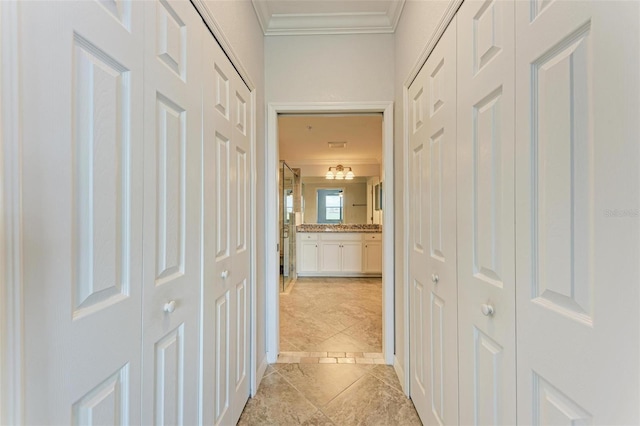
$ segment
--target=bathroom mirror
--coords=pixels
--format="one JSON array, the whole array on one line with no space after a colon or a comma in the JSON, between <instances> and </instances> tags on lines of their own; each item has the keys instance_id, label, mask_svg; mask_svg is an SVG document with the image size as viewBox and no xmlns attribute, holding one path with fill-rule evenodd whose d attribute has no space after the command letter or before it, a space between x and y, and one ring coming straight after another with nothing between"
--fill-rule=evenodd
<instances>
[{"instance_id":1,"label":"bathroom mirror","mask_svg":"<svg viewBox=\"0 0 640 426\"><path fill-rule=\"evenodd\" d=\"M308 224L321 223L368 224L372 223L371 214L373 207L373 200L371 196L372 185L371 177L357 177L352 180L328 180L323 177L307 177L303 176L301 180L302 184L302 214L303 222Z\"/></svg>"}]
</instances>

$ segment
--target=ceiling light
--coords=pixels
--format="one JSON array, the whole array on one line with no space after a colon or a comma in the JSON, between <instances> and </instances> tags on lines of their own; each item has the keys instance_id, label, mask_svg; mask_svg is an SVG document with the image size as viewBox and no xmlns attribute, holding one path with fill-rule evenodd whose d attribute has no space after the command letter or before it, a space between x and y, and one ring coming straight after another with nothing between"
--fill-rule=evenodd
<instances>
[{"instance_id":1,"label":"ceiling light","mask_svg":"<svg viewBox=\"0 0 640 426\"><path fill-rule=\"evenodd\" d=\"M325 176L326 179L332 179L343 180L341 179L349 180L353 180L355 176L353 172L351 167L345 167L340 165L333 167L329 167L328 171ZM345 175L345 169L349 169L348 170ZM331 170L335 168L335 173Z\"/></svg>"}]
</instances>

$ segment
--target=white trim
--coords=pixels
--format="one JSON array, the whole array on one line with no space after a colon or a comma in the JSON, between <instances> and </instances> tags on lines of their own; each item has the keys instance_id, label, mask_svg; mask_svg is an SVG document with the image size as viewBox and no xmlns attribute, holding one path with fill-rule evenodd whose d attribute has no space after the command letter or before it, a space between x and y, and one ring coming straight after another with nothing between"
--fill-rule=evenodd
<instances>
[{"instance_id":1,"label":"white trim","mask_svg":"<svg viewBox=\"0 0 640 426\"><path fill-rule=\"evenodd\" d=\"M404 370L399 362L398 358L394 356L394 358L393 367L395 371L400 383L401 383L402 389L406 396L409 397L409 389L406 385L407 381L406 379Z\"/></svg>"},{"instance_id":2,"label":"white trim","mask_svg":"<svg viewBox=\"0 0 640 426\"><path fill-rule=\"evenodd\" d=\"M405 0L391 1L389 6L385 12L359 12L325 13L283 14L275 14L271 12L266 1L262 0L251 0L259 22L265 36L280 35L311 35L346 34L394 33L398 24Z\"/></svg>"},{"instance_id":3,"label":"white trim","mask_svg":"<svg viewBox=\"0 0 640 426\"><path fill-rule=\"evenodd\" d=\"M235 68L250 91L253 92L256 88L250 76L239 57L235 52L226 36L225 36L221 26L218 23L213 13L209 8L205 0L191 0L192 3L201 16L205 23L224 52L228 57L232 64Z\"/></svg>"},{"instance_id":4,"label":"white trim","mask_svg":"<svg viewBox=\"0 0 640 426\"><path fill-rule=\"evenodd\" d=\"M418 74L420 70L433 50L460 7L464 0L450 0L450 2L446 9L437 26L408 75L404 82L404 87L409 87Z\"/></svg>"},{"instance_id":5,"label":"white trim","mask_svg":"<svg viewBox=\"0 0 640 426\"><path fill-rule=\"evenodd\" d=\"M256 116L257 106L256 108L257 98L255 89L251 94L252 111L250 143L251 161L251 168L250 177L251 187L250 224L251 248L250 252L251 266L250 307L250 340L249 344L250 348L250 395L255 396L264 371L260 372L261 366L257 366L257 360L259 355L257 351L257 273L257 251L256 210L257 185L256 158L256 146L257 132L256 125L257 121Z\"/></svg>"},{"instance_id":6,"label":"white trim","mask_svg":"<svg viewBox=\"0 0 640 426\"><path fill-rule=\"evenodd\" d=\"M268 364L267 360L267 356L265 353L262 359L258 365L258 368L256 378L256 385L255 390L257 393L257 390L259 386L269 364ZM255 393L252 392L251 396L255 398Z\"/></svg>"},{"instance_id":7,"label":"white trim","mask_svg":"<svg viewBox=\"0 0 640 426\"><path fill-rule=\"evenodd\" d=\"M19 6L18 2L0 2L0 9L0 183L0 259L0 298L0 424L23 424L23 340L22 265L21 239L22 235L21 208L21 129L19 81L18 10Z\"/></svg>"},{"instance_id":8,"label":"white trim","mask_svg":"<svg viewBox=\"0 0 640 426\"><path fill-rule=\"evenodd\" d=\"M277 255L278 233L277 224L278 176L278 137L277 118L279 113L383 112L383 147L384 157L382 177L388 190L384 192L383 237L383 351L386 364L393 364L395 334L394 325L394 243L395 239L394 228L394 192L393 125L393 102L310 102L308 103L269 103L267 121L267 137L265 175L266 183L266 210L265 219L266 239L266 301L267 359L269 363L275 363L279 349L279 277L277 265Z\"/></svg>"},{"instance_id":9,"label":"white trim","mask_svg":"<svg viewBox=\"0 0 640 426\"><path fill-rule=\"evenodd\" d=\"M410 251L409 247L410 235L410 210L409 193L405 191L403 202L404 237L403 246L403 283L400 284L403 286L403 316L402 321L404 333L404 353L403 360L406 372L410 372L411 327L410 322L410 286L409 261ZM403 188L410 188L409 175L409 128L410 122L408 114L409 108L409 86L403 85L403 132L402 139L403 161ZM409 397L410 393L410 377L408 373L401 382L405 392Z\"/></svg>"}]
</instances>

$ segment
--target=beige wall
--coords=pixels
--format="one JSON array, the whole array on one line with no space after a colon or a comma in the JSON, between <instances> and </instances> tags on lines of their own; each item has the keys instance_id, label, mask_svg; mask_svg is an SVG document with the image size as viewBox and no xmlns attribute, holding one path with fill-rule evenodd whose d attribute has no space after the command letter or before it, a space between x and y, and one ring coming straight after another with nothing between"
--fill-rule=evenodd
<instances>
[{"instance_id":1,"label":"beige wall","mask_svg":"<svg viewBox=\"0 0 640 426\"><path fill-rule=\"evenodd\" d=\"M405 355L404 346L407 338L404 334L404 318L406 310L404 303L405 291L407 287L406 278L404 274L404 266L408 255L406 242L404 236L404 216L406 212L404 206L406 195L408 191L408 183L404 183L404 172L407 165L404 162L405 149L404 132L404 109L403 100L404 84L436 29L450 2L449 0L434 0L428 1L408 0L405 4L395 35L395 113L394 128L395 136L394 155L395 177L395 227L396 231L395 252L395 293L396 355L397 361L405 373L408 371L405 361Z\"/></svg>"},{"instance_id":2,"label":"beige wall","mask_svg":"<svg viewBox=\"0 0 640 426\"><path fill-rule=\"evenodd\" d=\"M372 101L393 101L394 59L394 34L368 34L363 35L274 36L265 38L265 60L267 88L267 102L284 102L349 101L353 102Z\"/></svg>"}]
</instances>

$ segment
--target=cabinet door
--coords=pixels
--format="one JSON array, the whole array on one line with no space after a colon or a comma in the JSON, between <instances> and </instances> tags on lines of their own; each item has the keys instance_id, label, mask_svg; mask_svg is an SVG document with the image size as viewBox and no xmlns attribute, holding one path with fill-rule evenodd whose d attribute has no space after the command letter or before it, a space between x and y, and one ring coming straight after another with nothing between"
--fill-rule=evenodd
<instances>
[{"instance_id":1,"label":"cabinet door","mask_svg":"<svg viewBox=\"0 0 640 426\"><path fill-rule=\"evenodd\" d=\"M302 242L300 249L299 272L303 273L308 272L317 272L318 268L318 246L317 241L313 241L309 242Z\"/></svg>"},{"instance_id":2,"label":"cabinet door","mask_svg":"<svg viewBox=\"0 0 640 426\"><path fill-rule=\"evenodd\" d=\"M362 261L362 242L342 242L342 255L341 253L342 261L341 270L344 272L355 272L357 273L362 272L363 268Z\"/></svg>"},{"instance_id":3,"label":"cabinet door","mask_svg":"<svg viewBox=\"0 0 640 426\"><path fill-rule=\"evenodd\" d=\"M320 255L321 265L320 272L339 272L343 269L341 267L341 263L342 252L341 250L342 242L338 241L330 241L326 242L320 242Z\"/></svg>"},{"instance_id":4,"label":"cabinet door","mask_svg":"<svg viewBox=\"0 0 640 426\"><path fill-rule=\"evenodd\" d=\"M364 273L382 273L382 244L379 242L372 242L370 241L365 243L364 252Z\"/></svg>"}]
</instances>

